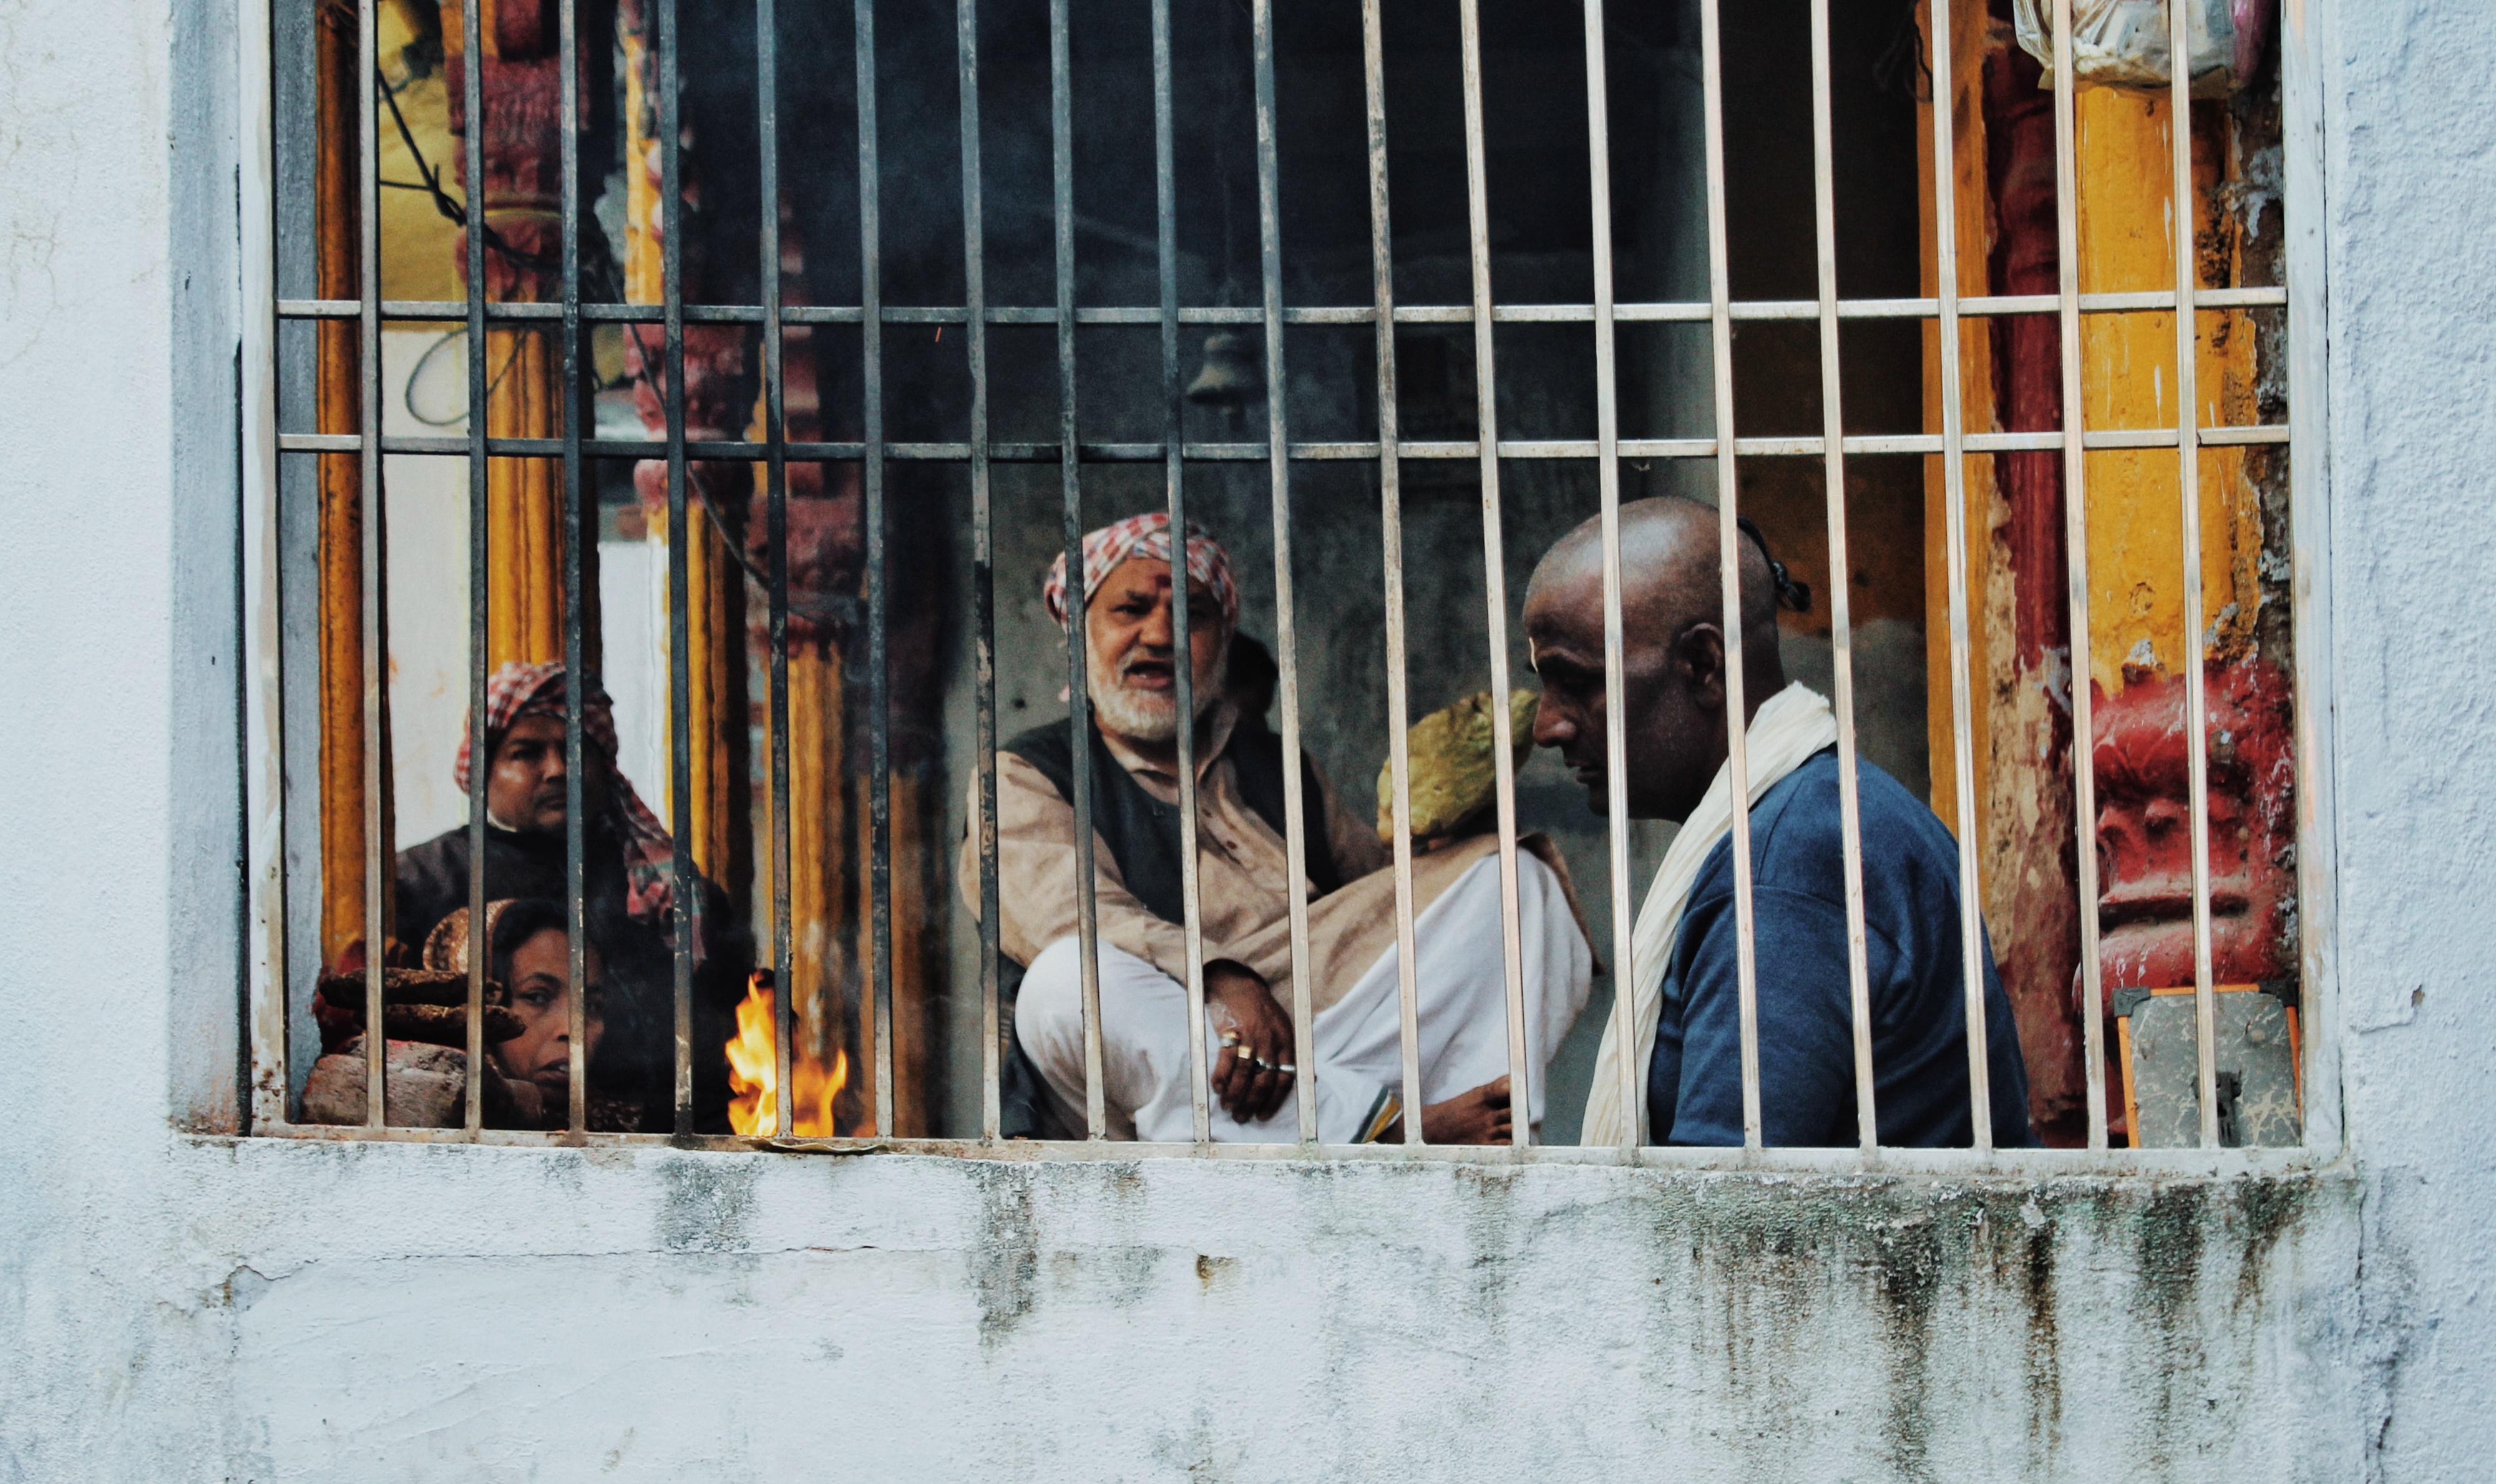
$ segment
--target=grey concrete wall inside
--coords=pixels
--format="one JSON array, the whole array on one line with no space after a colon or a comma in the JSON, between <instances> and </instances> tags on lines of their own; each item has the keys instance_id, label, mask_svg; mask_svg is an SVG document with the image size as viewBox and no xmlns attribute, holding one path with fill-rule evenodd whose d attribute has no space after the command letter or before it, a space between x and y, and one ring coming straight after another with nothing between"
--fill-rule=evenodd
<instances>
[{"instance_id":1,"label":"grey concrete wall inside","mask_svg":"<svg viewBox=\"0 0 2496 1484\"><path fill-rule=\"evenodd\" d=\"M2287 5L2288 45L2313 68L2326 118L2315 226L2330 271L2319 401L2330 434L2308 575L2329 625L2328 944L2348 1149L2315 1173L2264 1180L1959 1181L1535 1169L1108 1162L1063 1165L276 1143L200 1132L232 1117L237 965L218 923L238 920L234 692L202 676L232 662L231 549L239 322L235 161L260 113L237 84L235 17L208 3L38 2L2 8L0 417L8 535L0 565L0 808L20 841L0 948L0 1475L40 1480L791 1477L1247 1478L2479 1478L2496 1442L2489 1272L2496 1084L2482 966L2494 959L2496 728L2480 695L2496 632L2496 558L2482 492L2496 277L2482 270L2496 178L2496 101L2451 10L2408 0Z\"/></svg>"}]
</instances>

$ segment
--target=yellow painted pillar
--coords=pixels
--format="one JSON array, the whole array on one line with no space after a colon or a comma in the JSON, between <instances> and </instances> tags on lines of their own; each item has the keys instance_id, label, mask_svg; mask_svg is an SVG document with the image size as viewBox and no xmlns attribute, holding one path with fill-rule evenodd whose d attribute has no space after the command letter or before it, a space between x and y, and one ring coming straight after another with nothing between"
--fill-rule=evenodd
<instances>
[{"instance_id":1,"label":"yellow painted pillar","mask_svg":"<svg viewBox=\"0 0 2496 1484\"><path fill-rule=\"evenodd\" d=\"M741 566L702 506L700 489L689 492L687 533L688 735L691 739L691 796L681 808L672 798L666 805L671 829L680 833L703 876L733 890L752 829L742 808L746 756L745 603ZM659 219L660 169L655 108L649 92L654 58L640 12L628 6L618 26L625 65L627 226L624 263L628 302L656 304L662 300L664 257ZM664 342L650 326L627 326L628 365L664 386ZM645 540L664 553L668 543L665 476L642 489L648 511ZM661 625L661 675L669 674L671 631ZM689 438L722 436L688 427ZM671 687L662 695L665 706L673 706ZM689 366L688 386L702 384Z\"/></svg>"},{"instance_id":2,"label":"yellow painted pillar","mask_svg":"<svg viewBox=\"0 0 2496 1484\"><path fill-rule=\"evenodd\" d=\"M1999 502L1991 457L1964 459L1965 550L1947 550L1947 483L1943 457L1925 459L1925 544L1928 731L1932 807L1947 826L1957 830L1947 563L1966 563L1971 654L1972 734L1977 767L1978 839L1983 840L1985 791L1981 774L1992 729L1986 700L1994 659L1987 632L2008 627L2008 592L1996 593L1990 553ZM1982 77L1988 24L1984 5L1960 0L1944 8L1950 20L1951 78L1927 80L1951 108L1954 151L1952 241L1957 255L1957 292L1964 296L1985 293L1988 255L1986 158L1982 109ZM1992 344L1983 321L1962 320L1959 338L1963 429L1970 434L1995 430ZM1921 294L1938 294L1939 232L1932 102L1919 111L1918 154L1920 187ZM1924 429L1941 433L1943 388L1939 325L1924 324ZM1926 0L1920 22L1929 38L1934 0Z\"/></svg>"},{"instance_id":3,"label":"yellow painted pillar","mask_svg":"<svg viewBox=\"0 0 2496 1484\"><path fill-rule=\"evenodd\" d=\"M670 824L682 829L698 869L715 882L729 880L739 833L734 809L743 750L727 746L726 727L743 725L744 611L740 572L697 501L688 505L688 708L692 796L689 820ZM646 539L664 554L669 543L664 515L653 512ZM659 637L662 675L671 674L671 632L663 626ZM664 698L663 718L672 703L672 688Z\"/></svg>"},{"instance_id":4,"label":"yellow painted pillar","mask_svg":"<svg viewBox=\"0 0 2496 1484\"><path fill-rule=\"evenodd\" d=\"M845 981L863 983L864 975L848 975L844 856L850 813L841 794L845 774L841 715L842 662L837 650L793 636L789 660L792 1010L797 1086L807 1087L810 1074L830 1077L847 1048L849 1007L843 994ZM777 903L768 846L758 849L758 948L767 963ZM870 1053L847 1061L845 1109L872 1108ZM856 1112L837 1128L809 1127L801 1108L799 1134L851 1134L860 1132ZM871 1046L872 1027L863 1026L860 1046Z\"/></svg>"},{"instance_id":5,"label":"yellow painted pillar","mask_svg":"<svg viewBox=\"0 0 2496 1484\"><path fill-rule=\"evenodd\" d=\"M549 126L537 118L547 93L560 85L559 63L536 54L506 60L496 5L487 0L480 22L486 98L463 100L464 131L452 139L452 157L446 171L464 185L472 223L483 222L516 252L545 261L561 252L559 220L538 185L552 177L560 146L559 110ZM496 457L488 460L487 655L489 667L515 660L539 664L563 658L561 468L554 459ZM560 349L544 329L489 328L483 351L488 386L484 418L489 437L559 437L563 417ZM545 301L556 289L552 270L497 254L488 247L486 291L499 301ZM462 77L465 42L462 0L441 0L441 25L446 76ZM484 130L485 181L467 181L466 133ZM464 290L468 256L462 235L458 264ZM505 0L502 9L541 5L546 0Z\"/></svg>"},{"instance_id":6,"label":"yellow painted pillar","mask_svg":"<svg viewBox=\"0 0 2496 1484\"><path fill-rule=\"evenodd\" d=\"M2127 665L2137 674L2172 674L2186 653L2177 456L2172 449L2104 450L2088 454L2085 491L2091 592L2090 676L2109 695L2123 689ZM2168 291L2172 283L2168 100L2160 92L2084 86L2075 97L2080 292ZM2260 599L2261 528L2258 492L2246 479L2243 448L2206 448L2200 454L2204 590L2213 662L2235 658L2250 643ZM2171 312L2084 315L2081 339L2085 426L2091 431L2174 427L2174 325ZM1968 580L1980 817L1988 807L1984 775L1995 718L1985 693L2002 688L2011 635L2012 576L1994 542L2002 512L1991 456L1968 459L1965 481ZM1955 232L1961 294L1985 293L1989 237L1982 73L1988 24L1983 6L1959 0L1952 13ZM1939 457L1927 460L1927 638L1933 809L1954 829L1943 470ZM2257 373L2253 328L2243 310L2200 311L2200 425L2255 421ZM2234 150L2225 105L2206 105L2196 116L2194 222L2203 288L2236 282L2235 253L2221 199ZM1961 322L1963 424L1970 434L1996 429L1991 338L1984 321ZM1937 234L1929 106L1919 115L1924 293L1934 294ZM1925 429L1941 430L1938 326L1926 325Z\"/></svg>"},{"instance_id":7,"label":"yellow painted pillar","mask_svg":"<svg viewBox=\"0 0 2496 1484\"><path fill-rule=\"evenodd\" d=\"M2129 679L2176 674L2188 660L2178 456L2170 449L2099 450L2088 455L2087 511L2091 590L2090 676L2108 696L2123 691ZM2079 201L2080 288L2083 293L2168 290L2173 280L2170 108L2163 93L2085 87L2076 97ZM2250 643L2260 604L2261 524L2258 492L2247 479L2244 448L2202 448L2199 462L2204 599L2212 663L2237 659ZM2091 430L2168 427L2175 425L2175 326L2171 312L2085 316L2082 327L2085 417ZM2247 314L2230 310L2200 312L2199 425L2253 422L2255 410L2255 340ZM2220 197L2232 141L2224 105L2197 109L2192 226L2205 252L2199 276L2204 288L2236 281Z\"/></svg>"},{"instance_id":8,"label":"yellow painted pillar","mask_svg":"<svg viewBox=\"0 0 2496 1484\"><path fill-rule=\"evenodd\" d=\"M491 667L515 660L540 664L563 659L562 516L561 467L558 461L537 458L495 458L488 460L488 663ZM489 437L559 437L562 417L559 352L543 331L494 331L487 332L488 374L501 377L488 395L486 414Z\"/></svg>"},{"instance_id":9,"label":"yellow painted pillar","mask_svg":"<svg viewBox=\"0 0 2496 1484\"><path fill-rule=\"evenodd\" d=\"M367 834L363 563L366 507L359 454L325 454L317 461L320 687L321 957L330 965L365 935ZM351 299L359 296L357 108L372 106L372 92L358 74L358 18L350 7L324 3L315 14L317 135L315 209L316 275L321 297ZM360 431L361 373L357 325L350 321L322 321L316 332L318 428L327 434ZM391 850L385 687L380 850L387 861ZM383 906L385 936L391 930L394 905L386 891Z\"/></svg>"}]
</instances>

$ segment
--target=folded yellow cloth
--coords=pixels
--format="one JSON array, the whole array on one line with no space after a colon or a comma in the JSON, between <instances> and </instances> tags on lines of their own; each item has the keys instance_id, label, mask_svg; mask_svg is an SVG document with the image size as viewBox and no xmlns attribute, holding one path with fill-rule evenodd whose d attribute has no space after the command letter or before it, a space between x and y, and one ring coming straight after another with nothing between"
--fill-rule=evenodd
<instances>
[{"instance_id":1,"label":"folded yellow cloth","mask_svg":"<svg viewBox=\"0 0 2496 1484\"><path fill-rule=\"evenodd\" d=\"M1420 841L1450 834L1492 804L1495 790L1494 720L1497 711L1487 690L1466 697L1415 723L1408 731L1411 835ZM1509 699L1507 724L1513 759L1520 763L1531 747L1536 693L1517 689ZM1393 840L1393 798L1391 761L1383 764L1378 781L1377 829L1382 840Z\"/></svg>"}]
</instances>

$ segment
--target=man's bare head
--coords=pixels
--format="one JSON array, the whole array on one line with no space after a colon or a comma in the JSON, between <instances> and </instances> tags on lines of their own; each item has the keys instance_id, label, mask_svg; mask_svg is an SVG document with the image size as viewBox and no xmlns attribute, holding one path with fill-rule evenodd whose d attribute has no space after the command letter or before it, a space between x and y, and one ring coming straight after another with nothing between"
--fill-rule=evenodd
<instances>
[{"instance_id":1,"label":"man's bare head","mask_svg":"<svg viewBox=\"0 0 2496 1484\"><path fill-rule=\"evenodd\" d=\"M1631 818L1685 819L1696 806L1727 754L1727 681L1720 557L1720 514L1715 509L1685 498L1664 498L1626 503L1619 511L1627 807ZM1598 517L1574 530L1544 556L1528 588L1524 618L1543 690L1534 728L1537 745L1557 748L1588 790L1590 808L1603 813L1607 799L1604 588L1602 527ZM1778 656L1777 585L1765 553L1754 540L1737 541L1745 720L1786 684Z\"/></svg>"}]
</instances>

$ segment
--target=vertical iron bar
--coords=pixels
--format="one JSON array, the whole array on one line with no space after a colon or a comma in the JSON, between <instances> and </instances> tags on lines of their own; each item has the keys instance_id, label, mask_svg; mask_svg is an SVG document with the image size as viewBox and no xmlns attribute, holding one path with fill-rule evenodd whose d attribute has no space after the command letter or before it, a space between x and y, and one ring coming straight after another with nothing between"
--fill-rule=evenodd
<instances>
[{"instance_id":1,"label":"vertical iron bar","mask_svg":"<svg viewBox=\"0 0 2496 1484\"><path fill-rule=\"evenodd\" d=\"M1729 799L1737 939L1737 977L1744 1148L1759 1149L1763 1142L1757 1011L1757 963L1749 819L1750 796L1747 752L1748 715L1739 571L1742 564L1738 525L1730 282L1722 111L1723 90L1719 0L1701 0L1702 62L1712 364L1723 625L1725 650Z\"/></svg>"},{"instance_id":2,"label":"vertical iron bar","mask_svg":"<svg viewBox=\"0 0 2496 1484\"><path fill-rule=\"evenodd\" d=\"M1063 537L1067 568L1066 592L1070 723L1075 792L1079 963L1084 1038L1087 1137L1102 1140L1107 1132L1099 995L1098 942L1092 834L1091 722L1087 681L1088 592L1082 554L1083 522L1076 419L1076 368L1069 0L1050 0L1051 126L1056 349L1059 386L1059 445Z\"/></svg>"},{"instance_id":3,"label":"vertical iron bar","mask_svg":"<svg viewBox=\"0 0 2496 1484\"><path fill-rule=\"evenodd\" d=\"M359 114L359 375L360 538L364 844L365 1037L368 1127L380 1128L387 1123L383 957L385 952L383 896L388 866L383 851L386 713L385 519L381 436L380 296L378 118L375 0L358 0L359 72L364 96Z\"/></svg>"},{"instance_id":4,"label":"vertical iron bar","mask_svg":"<svg viewBox=\"0 0 2496 1484\"><path fill-rule=\"evenodd\" d=\"M558 53L561 69L561 189L563 356L563 555L567 788L565 864L569 1056L567 1128L576 1138L586 1128L587 995L586 961L587 947L583 874L586 827L585 743L583 720L588 685L582 629L583 544L594 538L584 528L581 446L584 420L593 415L591 400L582 394L580 347L579 73L577 0L558 0Z\"/></svg>"},{"instance_id":5,"label":"vertical iron bar","mask_svg":"<svg viewBox=\"0 0 2496 1484\"><path fill-rule=\"evenodd\" d=\"M1639 1043L1631 1017L1634 920L1625 784L1627 778L1624 699L1622 590L1614 306L1609 190L1607 100L1603 0L1585 0L1583 13L1590 164L1598 470L1601 507L1606 668L1606 745L1607 843L1614 945L1614 1035L1623 1054L1619 1059L1621 1107L1632 1114L1642 1105L1637 1092L1645 1072L1628 1049ZM1623 1156L1629 1157L1645 1136L1638 1119L1631 1115L1623 1119ZM1720 427L1720 436L1730 448L1730 431Z\"/></svg>"},{"instance_id":6,"label":"vertical iron bar","mask_svg":"<svg viewBox=\"0 0 2496 1484\"><path fill-rule=\"evenodd\" d=\"M1376 377L1390 788L1403 1098L1406 1110L1402 1133L1408 1146L1423 1143L1416 947L1413 921L1407 675L1394 343L1393 272L1380 0L1362 0L1364 83L1373 284Z\"/></svg>"},{"instance_id":7,"label":"vertical iron bar","mask_svg":"<svg viewBox=\"0 0 2496 1484\"><path fill-rule=\"evenodd\" d=\"M670 776L673 945L674 1067L674 1132L681 1137L693 1133L693 899L700 888L686 837L695 822L691 761L690 676L688 469L686 450L682 282L682 183L680 169L678 0L659 0L659 81L664 341L667 422L671 766Z\"/></svg>"},{"instance_id":8,"label":"vertical iron bar","mask_svg":"<svg viewBox=\"0 0 2496 1484\"><path fill-rule=\"evenodd\" d=\"M265 6L244 6L237 90L247 106L241 125L238 233L242 351L238 362L238 548L237 675L247 870L244 896L247 1059L236 1071L249 1091L239 1133L254 1133L290 1123L293 1043L291 987L301 940L290 937L292 898L286 861L288 644L284 605L289 575L283 536L296 505L278 448L278 409L294 379L279 372L299 362L279 349L284 333L277 310L280 231L300 231L302 201L278 182L278 159L312 139L316 173L320 141L303 124L318 117L318 74L280 122L279 58L295 79L308 43L317 56L317 14L297 11L280 20ZM255 180L265 199L254 202Z\"/></svg>"},{"instance_id":9,"label":"vertical iron bar","mask_svg":"<svg viewBox=\"0 0 2496 1484\"><path fill-rule=\"evenodd\" d=\"M482 1128L482 1085L485 1045L482 1014L489 953L485 927L486 782L493 761L486 749L489 593L489 466L486 454L489 353L486 323L484 139L487 132L487 100L484 89L481 30L482 0L466 0L460 5L467 128L464 135L465 197L471 205L465 230L468 413L469 554L468 587L469 709L469 808L467 1057L464 1128L472 1139Z\"/></svg>"},{"instance_id":10,"label":"vertical iron bar","mask_svg":"<svg viewBox=\"0 0 2496 1484\"><path fill-rule=\"evenodd\" d=\"M1000 980L999 915L993 571L993 530L988 446L982 163L978 100L977 0L957 0L957 44L965 259L966 352L972 400L969 415L969 474L973 513L976 747L978 754L977 829L980 850L983 1139L994 1141L1001 1135L1001 1067L1003 1028Z\"/></svg>"},{"instance_id":11,"label":"vertical iron bar","mask_svg":"<svg viewBox=\"0 0 2496 1484\"><path fill-rule=\"evenodd\" d=\"M2169 86L2172 178L2168 231L2172 245L2175 293L2177 440L2186 631L2182 647L2187 747L2200 1145L2216 1149L2220 1142L2215 1078L2216 1038L2209 852L2204 616L2199 476L2197 203L2192 172L2190 11L2182 3L2169 3Z\"/></svg>"},{"instance_id":12,"label":"vertical iron bar","mask_svg":"<svg viewBox=\"0 0 2496 1484\"><path fill-rule=\"evenodd\" d=\"M1523 976L1513 756L1506 733L1511 679L1497 429L1491 266L1488 239L1486 168L1482 117L1479 0L1460 0L1459 13L1468 197L1468 239L1476 373L1478 460L1481 483L1486 614L1491 688L1498 720L1495 724L1494 771L1501 876L1501 909L1508 1022L1513 1144L1520 1148L1531 1142L1533 1095Z\"/></svg>"},{"instance_id":13,"label":"vertical iron bar","mask_svg":"<svg viewBox=\"0 0 2496 1484\"><path fill-rule=\"evenodd\" d=\"M1851 1017L1858 1139L1866 1154L1877 1149L1878 1136L1863 886L1857 740L1855 722L1845 474L1833 173L1833 121L1828 0L1811 0L1816 255L1817 259L1828 567L1831 608L1835 713L1838 727L1844 884L1847 919Z\"/></svg>"},{"instance_id":14,"label":"vertical iron bar","mask_svg":"<svg viewBox=\"0 0 2496 1484\"><path fill-rule=\"evenodd\" d=\"M589 1128L589 912L581 896L581 856L589 844L589 782L580 773L590 758L580 716L589 703L589 679L581 629L581 546L594 539L581 520L581 421L593 416L581 387L581 42L578 0L556 0L554 54L564 69L562 147L564 233L564 986L569 996L569 1066L564 1082L564 1126L577 1138Z\"/></svg>"},{"instance_id":15,"label":"vertical iron bar","mask_svg":"<svg viewBox=\"0 0 2496 1484\"><path fill-rule=\"evenodd\" d=\"M1316 1141L1316 1064L1308 974L1311 964L1305 864L1310 844L1305 826L1295 602L1292 570L1288 395L1285 372L1275 89L1271 0L1251 0L1263 328L1264 333L1268 460L1274 549L1278 689L1281 706L1288 892L1299 1136L1304 1145ZM1419 1109L1407 1109L1409 1119L1418 1121Z\"/></svg>"},{"instance_id":16,"label":"vertical iron bar","mask_svg":"<svg viewBox=\"0 0 2496 1484\"><path fill-rule=\"evenodd\" d=\"M2284 154L2281 201L2287 295L2289 459L2295 813L2298 972L2302 1050L2300 1120L2306 1149L2336 1152L2346 1137L2338 1069L2338 935L2331 905L2337 861L2334 793L2333 593L2325 419L2319 414L2329 356L2324 300L2324 130L2326 107L2322 69L2337 54L2326 41L2331 22L2292 11L2283 28L2279 58Z\"/></svg>"},{"instance_id":17,"label":"vertical iron bar","mask_svg":"<svg viewBox=\"0 0 2496 1484\"><path fill-rule=\"evenodd\" d=\"M2075 59L2072 41L2073 0L2053 0L2053 33L2060 361L2070 639L2069 680L2073 735L2076 883L2079 912L2088 1148L2103 1151L2108 1142L2103 992L2099 955L2099 883L2096 852L2087 527L2079 268L2076 222L2077 195Z\"/></svg>"},{"instance_id":18,"label":"vertical iron bar","mask_svg":"<svg viewBox=\"0 0 2496 1484\"><path fill-rule=\"evenodd\" d=\"M1935 180L1938 326L1946 522L1946 550L1955 805L1960 879L1961 953L1968 1048L1973 1148L1992 1149L1982 952L1972 732L1971 662L1959 299L1955 192L1954 75L1951 69L1950 0L1934 0L1931 33L1932 118Z\"/></svg>"},{"instance_id":19,"label":"vertical iron bar","mask_svg":"<svg viewBox=\"0 0 2496 1484\"><path fill-rule=\"evenodd\" d=\"M1183 454L1184 414L1179 366L1174 160L1169 0L1152 0L1152 25L1158 269L1164 422L1164 469L1171 540L1174 666L1180 722L1177 732L1181 878L1193 1134L1201 1146L1210 1142L1210 1102L1200 871L1194 663L1189 610Z\"/></svg>"},{"instance_id":20,"label":"vertical iron bar","mask_svg":"<svg viewBox=\"0 0 2496 1484\"><path fill-rule=\"evenodd\" d=\"M780 172L777 146L777 63L776 0L755 0L761 274L766 459L766 555L772 943L771 967L775 1076L774 1131L785 1138L796 1133L794 1095L794 925L788 621L787 477L784 326L781 318Z\"/></svg>"},{"instance_id":21,"label":"vertical iron bar","mask_svg":"<svg viewBox=\"0 0 2496 1484\"><path fill-rule=\"evenodd\" d=\"M855 0L861 264L862 462L869 650L871 971L876 1067L876 1135L894 1136L894 1050L891 1037L891 867L888 579L884 467L885 440L880 220L880 164L873 0Z\"/></svg>"}]
</instances>

